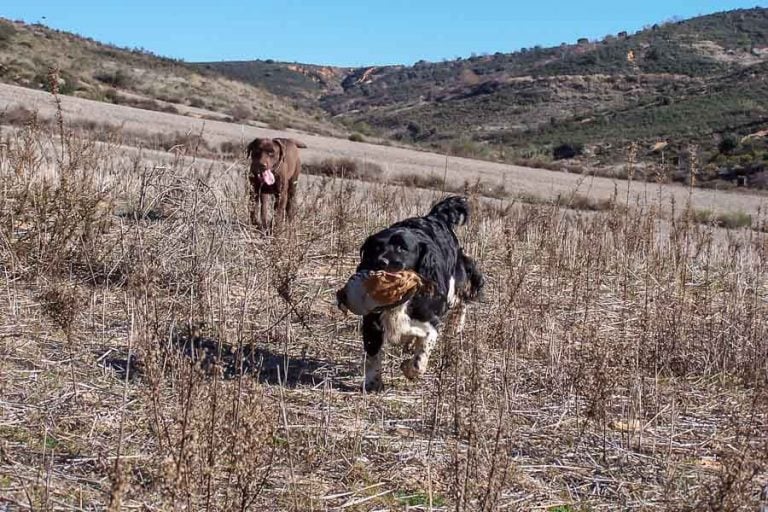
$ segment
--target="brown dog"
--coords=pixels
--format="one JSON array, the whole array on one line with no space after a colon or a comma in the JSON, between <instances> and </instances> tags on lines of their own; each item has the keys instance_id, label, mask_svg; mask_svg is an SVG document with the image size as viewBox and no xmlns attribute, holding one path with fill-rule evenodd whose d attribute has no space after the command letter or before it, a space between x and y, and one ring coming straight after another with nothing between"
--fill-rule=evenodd
<instances>
[{"instance_id":1,"label":"brown dog","mask_svg":"<svg viewBox=\"0 0 768 512\"><path fill-rule=\"evenodd\" d=\"M292 219L295 198L301 167L298 148L306 148L306 145L296 140L283 138L256 138L247 146L247 153L251 161L249 174L250 190L250 215L251 223L258 225L263 229L269 231L270 227L268 208L267 203L271 196L275 197L274 214L274 223L279 225L285 218Z\"/></svg>"}]
</instances>

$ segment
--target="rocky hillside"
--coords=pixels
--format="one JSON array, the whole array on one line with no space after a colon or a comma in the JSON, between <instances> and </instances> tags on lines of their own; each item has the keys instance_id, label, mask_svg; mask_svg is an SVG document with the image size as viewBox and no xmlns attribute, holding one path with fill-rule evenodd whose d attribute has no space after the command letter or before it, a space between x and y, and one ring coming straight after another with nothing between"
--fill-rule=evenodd
<instances>
[{"instance_id":1,"label":"rocky hillside","mask_svg":"<svg viewBox=\"0 0 768 512\"><path fill-rule=\"evenodd\" d=\"M307 104L317 104L318 99L330 94L343 92L342 83L347 76L355 72L355 68L345 68L305 64L277 62L273 60L256 60L254 61L233 61L200 63L196 64L206 70L217 72L234 79L259 86L277 95L286 96L294 100L303 101Z\"/></svg>"},{"instance_id":2,"label":"rocky hillside","mask_svg":"<svg viewBox=\"0 0 768 512\"><path fill-rule=\"evenodd\" d=\"M632 34L621 32L597 41L583 40L550 48L535 47L508 54L499 53L436 63L420 61L414 65L342 69L258 61L243 63L206 63L204 67L282 93L305 104L317 104L358 131L376 133L404 141L442 148L457 154L495 158L551 158L553 149L560 144L616 149L634 141L648 148L663 138L679 144L693 142L714 147L728 134L743 137L768 124L768 92L764 72L768 58L768 9L756 8L718 13L682 21L661 23Z\"/></svg>"},{"instance_id":3,"label":"rocky hillside","mask_svg":"<svg viewBox=\"0 0 768 512\"><path fill-rule=\"evenodd\" d=\"M422 61L410 66L343 68L265 60L190 64L159 57L143 49L125 50L41 26L0 20L0 81L35 88L49 87L47 74L53 65L61 70L61 93L151 109L281 128L291 127L360 140L374 136L464 156L562 168L556 160L568 160L570 167L621 176L631 143L641 169L662 165L675 180L690 172L683 165L691 145L702 149L698 161L709 165L702 175L713 177L719 187L722 176L762 174L768 155L767 138L758 135L768 128L768 9L758 8L717 13L688 20L662 23L631 34L623 32L595 41L585 39L549 48L538 47L435 63Z\"/></svg>"},{"instance_id":4,"label":"rocky hillside","mask_svg":"<svg viewBox=\"0 0 768 512\"><path fill-rule=\"evenodd\" d=\"M49 71L53 66L60 69L60 93L154 110L160 110L271 126L275 128L296 127L323 133L338 132L319 108L297 108L293 101L274 95L258 85L237 80L178 61L157 56L143 49L122 49L73 34L55 30L39 25L29 25L0 18L0 82L35 88L49 88Z\"/></svg>"}]
</instances>

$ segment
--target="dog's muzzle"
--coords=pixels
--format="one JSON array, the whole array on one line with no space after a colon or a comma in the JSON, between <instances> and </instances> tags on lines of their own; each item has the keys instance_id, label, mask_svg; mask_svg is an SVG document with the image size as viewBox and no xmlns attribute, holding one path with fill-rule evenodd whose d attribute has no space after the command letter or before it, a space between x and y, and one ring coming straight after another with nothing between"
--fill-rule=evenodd
<instances>
[{"instance_id":1,"label":"dog's muzzle","mask_svg":"<svg viewBox=\"0 0 768 512\"><path fill-rule=\"evenodd\" d=\"M346 304L346 299L347 299L345 290L342 288L336 292L336 302L337 308L341 310L346 315L349 311L349 310Z\"/></svg>"}]
</instances>

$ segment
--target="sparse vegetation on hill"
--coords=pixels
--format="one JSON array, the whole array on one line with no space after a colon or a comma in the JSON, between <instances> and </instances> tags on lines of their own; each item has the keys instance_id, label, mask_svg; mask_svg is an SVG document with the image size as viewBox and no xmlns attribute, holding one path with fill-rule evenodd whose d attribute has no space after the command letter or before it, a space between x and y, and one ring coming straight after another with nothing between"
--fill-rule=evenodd
<instances>
[{"instance_id":1,"label":"sparse vegetation on hill","mask_svg":"<svg viewBox=\"0 0 768 512\"><path fill-rule=\"evenodd\" d=\"M251 84L230 79L214 72L209 72L180 61L161 57L142 49L122 49L79 36L38 25L31 25L0 19L0 81L32 88L48 89L47 75L52 68L58 68L60 78L59 93L162 111L176 111L184 114L202 116L207 111L219 112L228 117L236 106L240 106L238 113L244 115L232 116L231 120L268 124L280 123L282 127L289 126L308 129L321 133L329 133L337 130L319 108L306 106L298 110L292 103Z\"/></svg>"},{"instance_id":2,"label":"sparse vegetation on hill","mask_svg":"<svg viewBox=\"0 0 768 512\"><path fill-rule=\"evenodd\" d=\"M661 141L680 147L695 143L707 153L715 150L721 136L733 132L743 137L768 126L768 92L765 80L768 55L768 9L758 8L719 13L651 26L634 34L619 33L597 41L584 40L551 48L535 47L508 54L499 53L437 63L419 62L412 66L383 66L350 70L333 69L325 80L310 80L299 65L265 62L214 64L215 69L255 84L298 82L296 87L284 87L285 94L301 99L315 98L323 108L349 125L364 123L377 134L451 154L505 161L550 160L554 148L563 144L582 144L588 150L580 164L587 169L616 175L630 142L648 148ZM656 162L641 150L637 158L650 165Z\"/></svg>"},{"instance_id":3,"label":"sparse vegetation on hill","mask_svg":"<svg viewBox=\"0 0 768 512\"><path fill-rule=\"evenodd\" d=\"M665 142L664 169L638 173L638 177L663 174L672 181L688 173L680 167L683 149L694 143L709 161L724 135L744 137L768 128L766 74L768 67L768 9L756 8L712 14L688 20L664 22L633 34L619 33L597 41L584 40L551 48L534 47L511 53L499 53L443 62L350 69L266 60L191 64L160 58L144 50L123 50L43 27L2 21L0 25L0 80L35 87L44 86L50 64L60 66L60 92L136 107L205 117L215 110L219 118L242 123L258 123L277 129L293 127L324 133L335 133L360 141L394 140L453 155L510 162L534 162L546 168L559 167L553 160L557 146L578 145L585 149L568 167L592 173L622 177L624 156L630 144L638 145L637 158L641 168L651 169L660 166L660 155L649 149ZM757 186L764 180L734 178L731 164L710 171L696 185ZM758 151L748 163L743 152L740 164L750 175L762 173L764 166Z\"/></svg>"},{"instance_id":4,"label":"sparse vegetation on hill","mask_svg":"<svg viewBox=\"0 0 768 512\"><path fill-rule=\"evenodd\" d=\"M279 96L289 97L302 103L317 106L317 98L335 88L340 89L339 84L349 69L305 64L276 62L271 60L255 60L253 61L234 61L199 63L195 64L205 69L211 70L241 81L257 85Z\"/></svg>"}]
</instances>

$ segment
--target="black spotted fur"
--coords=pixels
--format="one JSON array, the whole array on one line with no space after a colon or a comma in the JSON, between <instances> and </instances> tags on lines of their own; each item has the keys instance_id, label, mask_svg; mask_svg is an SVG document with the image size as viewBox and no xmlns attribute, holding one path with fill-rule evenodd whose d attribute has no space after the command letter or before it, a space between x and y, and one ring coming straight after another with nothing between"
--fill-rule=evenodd
<instances>
[{"instance_id":1,"label":"black spotted fur","mask_svg":"<svg viewBox=\"0 0 768 512\"><path fill-rule=\"evenodd\" d=\"M406 311L409 317L422 322L428 322L437 329L450 307L448 296L451 276L455 281L455 290L458 300L469 301L477 298L484 285L484 278L473 260L464 253L454 232L454 227L465 224L469 220L470 208L466 198L459 196L451 196L434 205L427 215L403 220L368 237L360 249L361 259L356 271L371 270L414 270L429 284L409 300ZM363 317L363 339L365 349L369 356L375 356L382 347L384 336L380 310Z\"/></svg>"}]
</instances>

